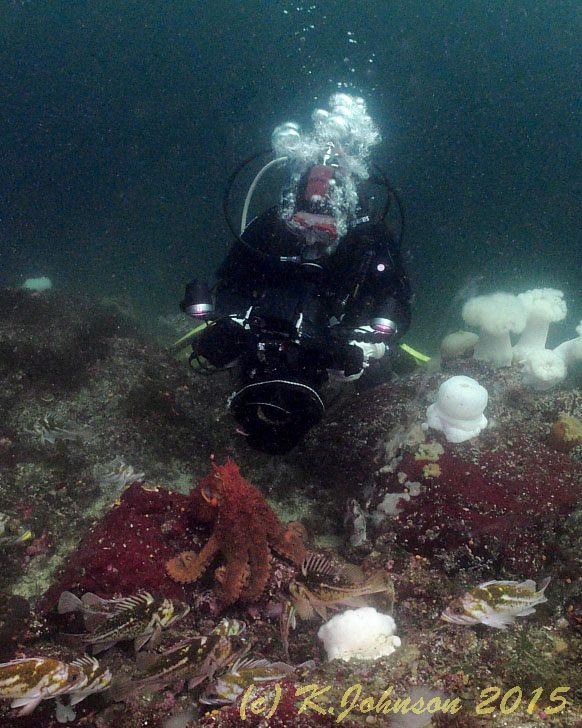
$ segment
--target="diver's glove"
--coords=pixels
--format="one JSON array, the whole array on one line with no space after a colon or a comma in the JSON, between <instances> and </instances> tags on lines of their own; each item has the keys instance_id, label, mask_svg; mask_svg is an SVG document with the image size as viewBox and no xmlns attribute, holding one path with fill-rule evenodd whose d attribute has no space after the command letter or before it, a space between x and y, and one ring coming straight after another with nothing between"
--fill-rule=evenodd
<instances>
[{"instance_id":1,"label":"diver's glove","mask_svg":"<svg viewBox=\"0 0 582 728\"><path fill-rule=\"evenodd\" d=\"M364 325L352 330L351 335L352 339L358 343L381 344L387 344L388 342L397 332L397 328L387 328L383 329L377 328L373 325Z\"/></svg>"},{"instance_id":2,"label":"diver's glove","mask_svg":"<svg viewBox=\"0 0 582 728\"><path fill-rule=\"evenodd\" d=\"M343 373L346 379L359 378L363 372L364 366L364 353L361 347L351 343L346 348Z\"/></svg>"},{"instance_id":3,"label":"diver's glove","mask_svg":"<svg viewBox=\"0 0 582 728\"><path fill-rule=\"evenodd\" d=\"M365 369L369 367L370 360L375 359L381 359L385 354L387 350L387 346L383 340L378 340L378 333L368 326L364 326L354 330L354 339L350 340L348 349L361 352L361 369L358 375L359 378Z\"/></svg>"},{"instance_id":4,"label":"diver's glove","mask_svg":"<svg viewBox=\"0 0 582 728\"><path fill-rule=\"evenodd\" d=\"M387 353L397 332L396 325L392 327L382 330L378 330L373 326L365 325L353 330L351 333L353 337L349 341L350 348L358 348L362 353L362 368L359 377L369 367L372 360L381 360Z\"/></svg>"},{"instance_id":5,"label":"diver's glove","mask_svg":"<svg viewBox=\"0 0 582 728\"><path fill-rule=\"evenodd\" d=\"M366 344L361 345L355 342L351 342L342 349L339 360L334 368L328 368L327 371L330 378L337 381L349 382L359 379L367 366L365 359L365 351L363 347L370 346Z\"/></svg>"},{"instance_id":6,"label":"diver's glove","mask_svg":"<svg viewBox=\"0 0 582 728\"><path fill-rule=\"evenodd\" d=\"M227 367L233 363L248 346L249 336L238 319L224 318L208 326L193 342L193 351L190 357L190 365L197 373L208 374Z\"/></svg>"},{"instance_id":7,"label":"diver's glove","mask_svg":"<svg viewBox=\"0 0 582 728\"><path fill-rule=\"evenodd\" d=\"M374 343L351 341L350 345L355 348L359 348L362 352L363 364L363 368L368 368L370 359L380 359L385 355L387 348L384 343Z\"/></svg>"},{"instance_id":8,"label":"diver's glove","mask_svg":"<svg viewBox=\"0 0 582 728\"><path fill-rule=\"evenodd\" d=\"M338 327L333 331L335 340L338 344L333 358L335 365L327 369L329 377L336 380L353 381L358 380L368 366L371 359L381 359L387 351L386 337L373 330L371 326L362 326L355 329L345 329Z\"/></svg>"}]
</instances>

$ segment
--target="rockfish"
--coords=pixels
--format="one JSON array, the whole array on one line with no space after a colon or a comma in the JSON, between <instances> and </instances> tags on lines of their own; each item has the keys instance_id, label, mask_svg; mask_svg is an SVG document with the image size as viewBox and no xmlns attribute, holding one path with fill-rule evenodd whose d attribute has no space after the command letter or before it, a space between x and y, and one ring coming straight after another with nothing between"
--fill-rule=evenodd
<instances>
[{"instance_id":1,"label":"rockfish","mask_svg":"<svg viewBox=\"0 0 582 728\"><path fill-rule=\"evenodd\" d=\"M546 577L540 584L540 588L536 591L536 583L532 580L527 580L523 582L511 581L489 581L479 585L459 598L455 599L441 615L441 619L450 623L465 625L472 625L480 623L496 628L504 630L515 622L516 617L526 616L535 612L535 606L547 601L544 592L551 579Z\"/></svg>"},{"instance_id":2,"label":"rockfish","mask_svg":"<svg viewBox=\"0 0 582 728\"><path fill-rule=\"evenodd\" d=\"M188 679L188 686L191 690L208 678L212 677L216 671L225 668L232 662L246 654L251 646L248 640L240 634L245 630L245 624L237 620L228 620L224 619L208 636L199 636L182 641L160 654L141 654L137 656L137 664L142 674L135 680L120 678L113 687L113 700L122 701L137 693L157 691L176 681Z\"/></svg>"},{"instance_id":3,"label":"rockfish","mask_svg":"<svg viewBox=\"0 0 582 728\"><path fill-rule=\"evenodd\" d=\"M274 662L264 659L243 658L235 661L227 671L217 677L207 686L199 700L203 704L218 706L233 704L250 683L268 682L282 679L301 668L314 667L315 663L311 661L295 667L284 662Z\"/></svg>"},{"instance_id":4,"label":"rockfish","mask_svg":"<svg viewBox=\"0 0 582 728\"><path fill-rule=\"evenodd\" d=\"M86 628L90 630L89 634L66 634L67 639L71 638L83 644L92 646L92 653L96 654L110 648L118 642L133 639L136 653L147 643L156 644L160 637L162 629L169 626L185 616L189 612L190 606L179 602L175 603L166 598L158 598L145 591L133 596L116 600L104 601L103 611L98 611L98 603L94 606L80 602L79 609L84 612ZM64 608L62 594L59 604L61 614Z\"/></svg>"},{"instance_id":5,"label":"rockfish","mask_svg":"<svg viewBox=\"0 0 582 728\"><path fill-rule=\"evenodd\" d=\"M88 615L102 615L106 616L115 610L116 605L124 601L124 598L104 599L93 593L89 592L85 593L81 598L69 591L63 591L60 596L57 608L58 614L64 614L74 612L81 612L84 616Z\"/></svg>"},{"instance_id":6,"label":"rockfish","mask_svg":"<svg viewBox=\"0 0 582 728\"><path fill-rule=\"evenodd\" d=\"M328 609L338 609L343 606L357 607L366 606L366 601L363 597L380 593L388 593L390 601L393 601L393 586L392 581L384 572L378 571L362 584L351 586L334 586L323 584L309 588L304 584L294 581L290 583L289 588L292 603L298 616L302 619L311 620L317 613L323 620L327 619Z\"/></svg>"},{"instance_id":7,"label":"rockfish","mask_svg":"<svg viewBox=\"0 0 582 728\"><path fill-rule=\"evenodd\" d=\"M106 689L111 679L110 670L103 670L96 659L83 658L70 664L52 658L35 657L15 660L0 665L0 698L12 699L11 708L22 708L17 715L22 716L31 714L41 701L58 697L68 694L72 696L71 703L81 701L91 693Z\"/></svg>"},{"instance_id":8,"label":"rockfish","mask_svg":"<svg viewBox=\"0 0 582 728\"><path fill-rule=\"evenodd\" d=\"M109 669L101 667L96 658L87 655L74 661L70 664L80 669L86 678L86 684L82 687L75 688L71 693L70 705L74 705L80 702L90 695L107 690L111 686L112 675Z\"/></svg>"},{"instance_id":9,"label":"rockfish","mask_svg":"<svg viewBox=\"0 0 582 728\"><path fill-rule=\"evenodd\" d=\"M23 543L32 539L33 535L31 531L21 526L18 520L4 513L0 513L0 546L10 546Z\"/></svg>"}]
</instances>

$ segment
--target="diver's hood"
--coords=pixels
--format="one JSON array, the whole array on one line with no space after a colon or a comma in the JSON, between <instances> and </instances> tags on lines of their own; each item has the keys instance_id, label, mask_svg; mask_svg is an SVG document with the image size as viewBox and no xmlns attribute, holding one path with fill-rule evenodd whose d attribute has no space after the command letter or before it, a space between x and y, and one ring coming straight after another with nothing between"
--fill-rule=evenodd
<instances>
[{"instance_id":1,"label":"diver's hood","mask_svg":"<svg viewBox=\"0 0 582 728\"><path fill-rule=\"evenodd\" d=\"M281 379L274 379L248 384L233 394L229 401L229 409L246 433L253 447L274 454L283 454L293 449L304 435L324 416L325 408L320 396L313 388L303 383Z\"/></svg>"}]
</instances>

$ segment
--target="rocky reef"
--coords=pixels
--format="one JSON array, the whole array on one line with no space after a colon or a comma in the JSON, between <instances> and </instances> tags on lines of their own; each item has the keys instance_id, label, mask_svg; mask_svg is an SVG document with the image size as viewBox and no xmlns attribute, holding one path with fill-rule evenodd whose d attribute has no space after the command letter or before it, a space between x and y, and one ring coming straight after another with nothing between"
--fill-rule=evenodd
<instances>
[{"instance_id":1,"label":"rocky reef","mask_svg":"<svg viewBox=\"0 0 582 728\"><path fill-rule=\"evenodd\" d=\"M164 332L144 330L120 304L68 299L52 290L39 295L0 290L0 512L8 515L11 527L0 546L1 661L35 655L71 660L80 655L62 633L84 631L80 615L59 615L55 606L62 591L93 592L104 598L133 595L141 589L189 603L190 614L163 632L161 650L216 629L221 617L245 622L252 657L302 666L278 681L252 684L231 706L200 704L204 683L188 691L182 676L171 686L114 703L107 691L79 703L73 725L107 728L115 726L312 726L341 725L416 726L386 709L388 699L460 700L460 712L434 714L431 725L464 728L502 724L514 728L581 726L582 583L580 574L582 449L570 436L582 417L582 395L572 378L550 391L529 392L511 367L499 370L472 359L449 361L442 370L418 369L373 387L347 390L295 452L276 458L250 450L226 411L229 374L197 379L161 343ZM237 570L237 587L225 601L221 555L195 582L181 583L169 577L165 564L182 552L201 553L218 521L195 516L193 509L213 462L221 466L231 457L283 529L268 543L283 542L286 523L301 522L290 534L334 566L357 565L364 578L379 571L394 584L393 617L403 644L391 655L372 662L326 661L316 634L322 620L297 620L296 628L283 620L291 583L303 579L300 561L273 547L261 562L260 593L245 601L246 565ZM443 623L438 617L451 601L483 581L540 579L550 576L546 602L505 630ZM421 425L442 381L456 373L473 377L489 390L488 426L478 437L457 445ZM7 699L0 703L0 722L5 726L56 726L54 700L43 701L31 716L17 718ZM99 656L118 680L139 673L131 646L122 642ZM391 608L381 594L365 598L382 612ZM241 517L236 528L256 534L258 523ZM309 684L324 690L305 705ZM563 711L552 713L562 694L569 701ZM357 505L359 538L352 539ZM499 688L499 693L481 694L489 686Z\"/></svg>"}]
</instances>

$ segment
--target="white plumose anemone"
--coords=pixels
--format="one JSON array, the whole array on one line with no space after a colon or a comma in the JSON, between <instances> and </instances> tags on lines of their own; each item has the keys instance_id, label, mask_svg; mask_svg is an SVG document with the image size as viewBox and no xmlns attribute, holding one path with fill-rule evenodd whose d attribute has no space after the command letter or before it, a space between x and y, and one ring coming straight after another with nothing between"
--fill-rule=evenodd
<instances>
[{"instance_id":1,"label":"white plumose anemone","mask_svg":"<svg viewBox=\"0 0 582 728\"><path fill-rule=\"evenodd\" d=\"M477 436L487 425L487 419L483 413L488 401L488 391L475 380L462 374L450 378L441 384L438 392L437 401L428 407L426 414L427 422L422 426L426 429L430 428L442 431L449 442L460 443Z\"/></svg>"},{"instance_id":2,"label":"white plumose anemone","mask_svg":"<svg viewBox=\"0 0 582 728\"><path fill-rule=\"evenodd\" d=\"M475 348L474 358L488 362L498 367L511 365L513 356L510 333L520 333L525 328L527 315L526 310L521 301L515 295L499 292L489 295L477 296L468 300L463 307L462 314L463 319L468 325L479 327L479 339Z\"/></svg>"},{"instance_id":3,"label":"white plumose anemone","mask_svg":"<svg viewBox=\"0 0 582 728\"><path fill-rule=\"evenodd\" d=\"M530 353L545 349L550 324L565 319L567 312L567 308L563 292L552 288L541 288L527 291L516 296L523 305L527 313L526 326L513 350L514 360L520 362L526 361Z\"/></svg>"},{"instance_id":4,"label":"white plumose anemone","mask_svg":"<svg viewBox=\"0 0 582 728\"><path fill-rule=\"evenodd\" d=\"M391 616L380 613L373 607L363 607L358 609L348 610L336 615L320 627L317 635L322 641L328 660L339 659L346 661L353 659L361 659L372 660L392 654L401 644L400 638L394 634L397 626Z\"/></svg>"},{"instance_id":5,"label":"white plumose anemone","mask_svg":"<svg viewBox=\"0 0 582 728\"><path fill-rule=\"evenodd\" d=\"M440 347L441 358L446 361L451 359L460 358L471 355L474 351L476 345L479 339L478 335L472 332L462 331L459 331L448 334L441 342Z\"/></svg>"},{"instance_id":6,"label":"white plumose anemone","mask_svg":"<svg viewBox=\"0 0 582 728\"><path fill-rule=\"evenodd\" d=\"M567 372L567 368L563 359L551 350L543 350L530 353L525 361L523 368L523 383L527 386L537 391L546 391L565 379Z\"/></svg>"},{"instance_id":7,"label":"white plumose anemone","mask_svg":"<svg viewBox=\"0 0 582 728\"><path fill-rule=\"evenodd\" d=\"M582 362L582 320L576 328L576 332L579 337L564 342L554 349L553 353L562 359L567 367L571 366L576 362Z\"/></svg>"}]
</instances>

